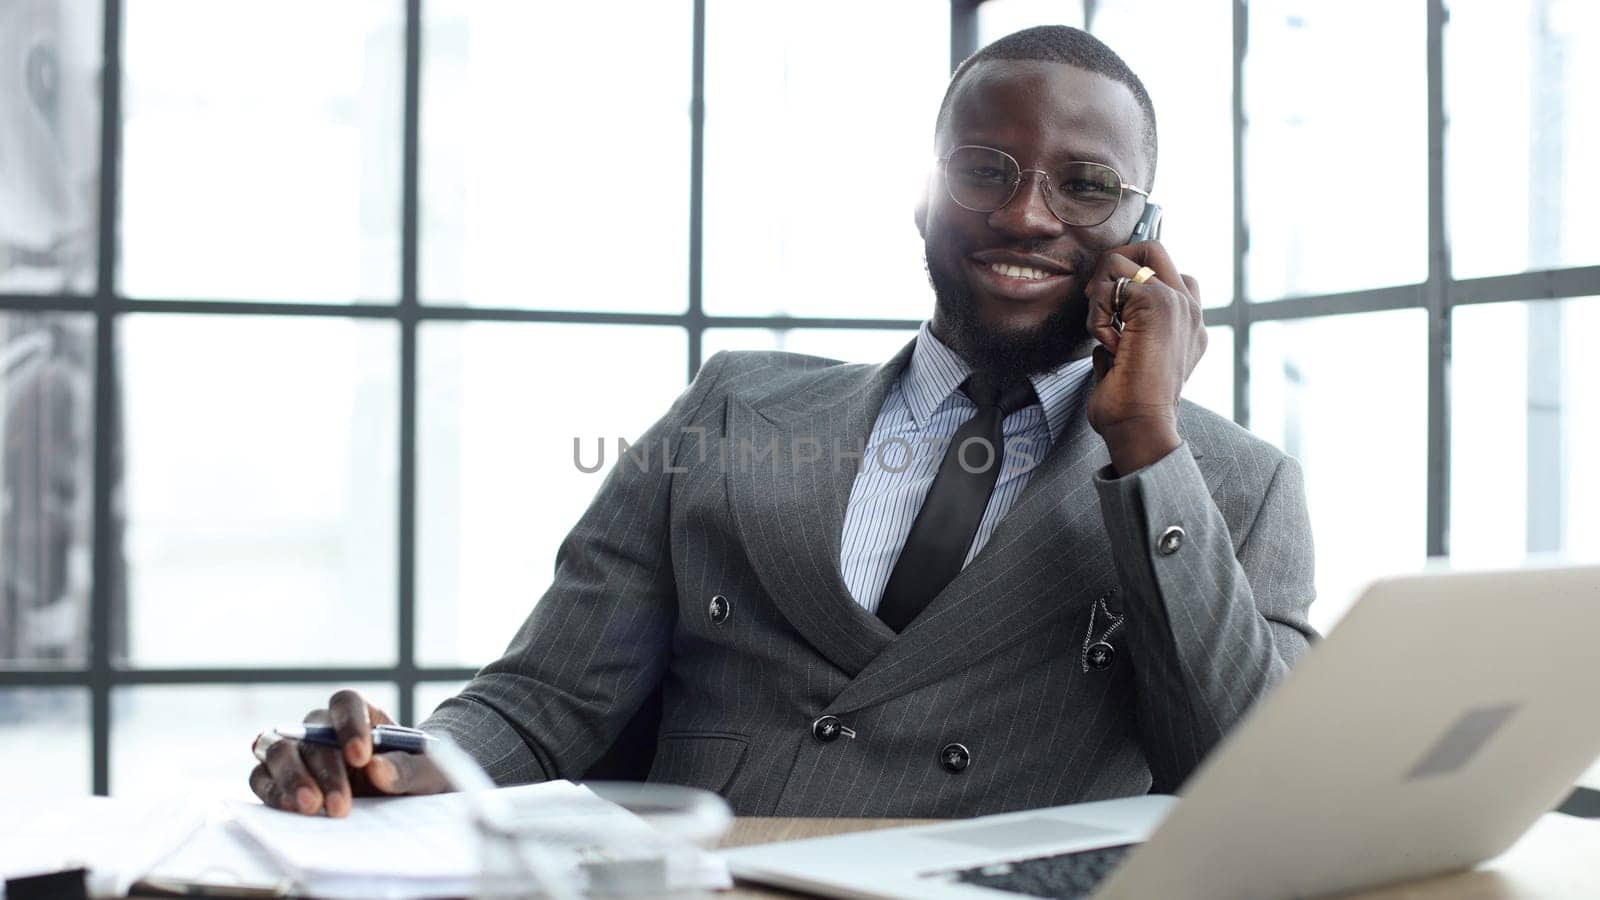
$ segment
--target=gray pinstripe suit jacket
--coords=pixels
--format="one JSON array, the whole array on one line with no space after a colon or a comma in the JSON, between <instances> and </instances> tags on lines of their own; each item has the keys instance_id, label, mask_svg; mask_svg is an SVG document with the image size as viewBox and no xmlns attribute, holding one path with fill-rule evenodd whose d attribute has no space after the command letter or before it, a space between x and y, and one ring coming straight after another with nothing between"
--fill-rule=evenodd
<instances>
[{"instance_id":1,"label":"gray pinstripe suit jacket","mask_svg":"<svg viewBox=\"0 0 1600 900\"><path fill-rule=\"evenodd\" d=\"M1080 407L986 547L900 636L852 600L839 571L839 541L855 465L835 465L833 448L860 449L911 345L886 364L871 367L774 352L718 353L641 442L647 457L620 460L559 551L555 579L504 653L422 725L455 737L500 783L582 777L609 748L638 709L660 691L660 723L650 778L718 790L739 814L950 817L1176 789L1226 731L1309 647L1312 544L1297 463L1226 420L1185 401L1179 421L1186 445L1156 464L1121 479L1106 479L1107 451ZM1100 599L1125 622L1112 638L1117 657L1104 671L1083 665L1091 608ZM825 743L812 736L812 722L824 714L837 716L857 737ZM941 766L940 749L953 741L970 749L971 765L956 774ZM1162 554L1156 539L1173 524L1187 532L1177 552ZM726 617L710 612L713 595L726 597Z\"/></svg>"}]
</instances>

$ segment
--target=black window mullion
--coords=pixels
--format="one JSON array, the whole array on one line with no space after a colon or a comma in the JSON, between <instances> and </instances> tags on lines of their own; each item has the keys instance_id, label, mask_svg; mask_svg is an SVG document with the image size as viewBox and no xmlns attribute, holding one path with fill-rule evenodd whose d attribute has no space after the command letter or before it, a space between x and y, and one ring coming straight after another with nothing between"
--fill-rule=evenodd
<instances>
[{"instance_id":1,"label":"black window mullion","mask_svg":"<svg viewBox=\"0 0 1600 900\"><path fill-rule=\"evenodd\" d=\"M422 0L406 0L405 33L404 117L403 122L401 295L398 315L401 332L400 363L398 549L397 665L395 673L398 695L396 715L403 724L414 724L416 716L414 697L418 676L415 655L416 596L415 591L417 383L419 308L419 187L420 75L422 44Z\"/></svg>"},{"instance_id":2,"label":"black window mullion","mask_svg":"<svg viewBox=\"0 0 1600 900\"><path fill-rule=\"evenodd\" d=\"M111 668L105 680L112 687L155 685L284 685L323 682L359 682L392 681L397 677L394 666L335 666L275 667ZM80 669L35 669L0 669L0 688L23 687L88 687L92 675ZM476 668L463 666L418 666L414 672L418 681L439 681L462 680L472 677Z\"/></svg>"},{"instance_id":3,"label":"black window mullion","mask_svg":"<svg viewBox=\"0 0 1600 900\"><path fill-rule=\"evenodd\" d=\"M97 267L97 285L94 303L96 326L93 415L94 425L92 525L92 579L89 622L91 714L91 783L94 794L109 794L113 615L112 606L121 577L117 564L122 552L120 536L113 523L112 493L119 475L113 450L118 439L115 334L117 308L115 295L117 252L121 114L120 110L122 7L120 0L106 0L104 6L101 87L100 156Z\"/></svg>"},{"instance_id":4,"label":"black window mullion","mask_svg":"<svg viewBox=\"0 0 1600 900\"><path fill-rule=\"evenodd\" d=\"M1449 411L1448 374L1450 351L1450 287L1452 278L1446 229L1445 164L1445 120L1443 67L1443 34L1447 16L1444 0L1427 0L1428 214L1429 273L1425 291L1428 314L1427 487L1426 544L1429 557L1448 554L1449 478Z\"/></svg>"},{"instance_id":5,"label":"black window mullion","mask_svg":"<svg viewBox=\"0 0 1600 900\"><path fill-rule=\"evenodd\" d=\"M1250 310L1248 306L1246 260L1249 244L1245 205L1245 181L1244 168L1246 119L1244 85L1244 71L1248 34L1248 8L1245 0L1234 0L1232 7L1232 84L1233 268L1232 298L1228 311L1234 334L1232 364L1233 420L1242 427L1248 428L1250 419L1249 390Z\"/></svg>"},{"instance_id":6,"label":"black window mullion","mask_svg":"<svg viewBox=\"0 0 1600 900\"><path fill-rule=\"evenodd\" d=\"M950 0L950 68L952 73L966 57L977 51L978 34L977 8L984 0Z\"/></svg>"},{"instance_id":7,"label":"black window mullion","mask_svg":"<svg viewBox=\"0 0 1600 900\"><path fill-rule=\"evenodd\" d=\"M705 0L693 0L692 16L691 97L691 142L688 253L688 293L685 323L688 339L688 378L693 379L703 360L703 341L706 324L703 306L703 220L705 100L704 81L705 59Z\"/></svg>"}]
</instances>

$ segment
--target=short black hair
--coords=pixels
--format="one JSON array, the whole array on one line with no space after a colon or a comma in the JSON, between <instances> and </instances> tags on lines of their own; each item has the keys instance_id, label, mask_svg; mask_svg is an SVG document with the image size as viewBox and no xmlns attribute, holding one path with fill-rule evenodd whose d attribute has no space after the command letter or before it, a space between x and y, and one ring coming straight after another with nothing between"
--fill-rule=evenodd
<instances>
[{"instance_id":1,"label":"short black hair","mask_svg":"<svg viewBox=\"0 0 1600 900\"><path fill-rule=\"evenodd\" d=\"M1155 173L1157 154L1156 118L1153 103L1143 84L1121 57L1103 42L1083 30L1063 25L1041 25L1015 32L992 42L964 60L954 72L941 102L936 122L935 140L946 125L951 101L957 86L970 69L978 63L993 60L1040 61L1066 64L1098 74L1123 84L1129 88L1144 114L1143 145L1149 161L1145 190L1151 189Z\"/></svg>"}]
</instances>

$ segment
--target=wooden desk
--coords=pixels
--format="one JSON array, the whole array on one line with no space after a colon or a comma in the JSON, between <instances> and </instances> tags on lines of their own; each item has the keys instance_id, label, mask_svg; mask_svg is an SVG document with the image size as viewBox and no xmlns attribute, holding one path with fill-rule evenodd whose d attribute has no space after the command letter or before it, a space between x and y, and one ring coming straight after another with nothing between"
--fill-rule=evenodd
<instances>
[{"instance_id":1,"label":"wooden desk","mask_svg":"<svg viewBox=\"0 0 1600 900\"><path fill-rule=\"evenodd\" d=\"M1554 813L1543 816L1513 848L1473 870L1350 895L1361 900L1528 900L1547 898L1600 898L1600 821L1581 819ZM733 847L918 823L922 820L762 818L739 818L721 846ZM733 891L717 894L716 898L794 898L802 895L740 881Z\"/></svg>"}]
</instances>

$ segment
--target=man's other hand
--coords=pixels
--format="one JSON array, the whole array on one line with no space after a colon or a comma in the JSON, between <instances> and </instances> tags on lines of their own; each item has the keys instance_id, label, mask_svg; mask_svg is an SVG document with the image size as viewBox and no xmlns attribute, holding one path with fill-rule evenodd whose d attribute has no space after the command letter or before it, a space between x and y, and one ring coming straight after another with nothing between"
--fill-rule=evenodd
<instances>
[{"instance_id":1,"label":"man's other hand","mask_svg":"<svg viewBox=\"0 0 1600 900\"><path fill-rule=\"evenodd\" d=\"M331 817L347 816L354 796L442 793L450 789L447 780L425 755L393 751L374 754L371 735L373 725L396 724L391 716L355 691L346 689L333 694L326 709L314 709L304 717L304 723L334 726L341 747L327 747L286 738L263 737L265 760L255 767L248 780L253 791L267 806L313 816L325 811Z\"/></svg>"},{"instance_id":2,"label":"man's other hand","mask_svg":"<svg viewBox=\"0 0 1600 900\"><path fill-rule=\"evenodd\" d=\"M1182 443L1176 427L1181 389L1208 345L1196 280L1179 272L1162 245L1152 240L1115 248L1104 253L1087 288L1089 300L1088 330L1099 343L1094 350L1094 365L1099 382L1089 400L1088 421L1105 440L1117 474L1127 474L1161 459ZM1156 274L1143 283L1125 286L1120 331L1113 325L1116 280L1123 277L1132 278L1142 266L1149 266Z\"/></svg>"}]
</instances>

